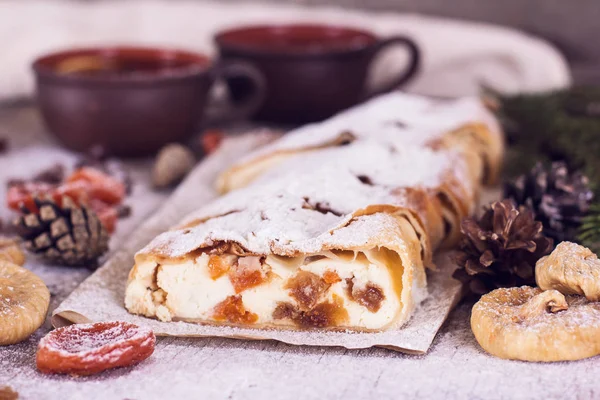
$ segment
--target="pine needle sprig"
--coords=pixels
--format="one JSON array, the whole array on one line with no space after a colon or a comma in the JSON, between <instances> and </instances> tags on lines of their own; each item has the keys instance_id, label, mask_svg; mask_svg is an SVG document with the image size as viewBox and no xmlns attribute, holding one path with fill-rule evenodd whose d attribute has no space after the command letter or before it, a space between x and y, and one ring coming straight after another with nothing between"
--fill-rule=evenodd
<instances>
[{"instance_id":1,"label":"pine needle sprig","mask_svg":"<svg viewBox=\"0 0 600 400\"><path fill-rule=\"evenodd\" d=\"M596 202L590 206L589 211L582 221L577 238L579 243L589 248L595 252L600 252L600 202Z\"/></svg>"},{"instance_id":2,"label":"pine needle sprig","mask_svg":"<svg viewBox=\"0 0 600 400\"><path fill-rule=\"evenodd\" d=\"M513 161L508 161L505 176L512 177L525 173L538 161L565 161L570 169L579 169L590 179L590 183L596 194L600 197L600 158L596 157L600 150L600 87L576 87L552 92L531 94L505 95L489 90L484 90L485 96L493 96L498 104L497 115L504 127Z\"/></svg>"}]
</instances>

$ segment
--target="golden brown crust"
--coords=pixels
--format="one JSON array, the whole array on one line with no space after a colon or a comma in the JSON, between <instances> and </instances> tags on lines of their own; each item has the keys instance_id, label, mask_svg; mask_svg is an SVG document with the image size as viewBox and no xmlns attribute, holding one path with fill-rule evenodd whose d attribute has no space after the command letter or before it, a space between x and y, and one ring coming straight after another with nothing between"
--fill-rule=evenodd
<instances>
[{"instance_id":1,"label":"golden brown crust","mask_svg":"<svg viewBox=\"0 0 600 400\"><path fill-rule=\"evenodd\" d=\"M473 173L472 177L475 184L480 182L491 186L497 183L500 175L504 153L504 148L503 135L497 132L493 132L487 125L483 123L473 122L464 124L458 128L447 133L440 137L430 141L427 145L434 149L457 149L461 151L470 165L469 170ZM473 155L477 156L475 159Z\"/></svg>"}]
</instances>

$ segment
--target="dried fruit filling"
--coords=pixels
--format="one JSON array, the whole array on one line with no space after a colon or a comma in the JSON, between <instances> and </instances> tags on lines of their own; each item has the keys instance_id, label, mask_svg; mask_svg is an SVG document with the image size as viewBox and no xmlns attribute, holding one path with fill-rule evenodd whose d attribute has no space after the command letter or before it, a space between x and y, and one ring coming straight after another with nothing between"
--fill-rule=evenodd
<instances>
[{"instance_id":1,"label":"dried fruit filling","mask_svg":"<svg viewBox=\"0 0 600 400\"><path fill-rule=\"evenodd\" d=\"M246 310L240 295L234 295L228 297L223 301L215 306L213 316L214 319L218 321L226 321L230 323L252 324L258 320L258 315L255 314Z\"/></svg>"},{"instance_id":2,"label":"dried fruit filling","mask_svg":"<svg viewBox=\"0 0 600 400\"><path fill-rule=\"evenodd\" d=\"M338 274L335 271L327 270L323 273L323 280L330 285L341 281L342 280Z\"/></svg>"},{"instance_id":3,"label":"dried fruit filling","mask_svg":"<svg viewBox=\"0 0 600 400\"><path fill-rule=\"evenodd\" d=\"M211 279L215 280L219 278L228 272L230 268L230 266L224 258L220 256L216 255L211 255L209 258L208 265L207 265Z\"/></svg>"},{"instance_id":4,"label":"dried fruit filling","mask_svg":"<svg viewBox=\"0 0 600 400\"><path fill-rule=\"evenodd\" d=\"M385 296L382 289L376 284L369 282L362 288L356 288L352 279L347 279L348 297L365 307L371 312L376 312L380 309Z\"/></svg>"},{"instance_id":5,"label":"dried fruit filling","mask_svg":"<svg viewBox=\"0 0 600 400\"><path fill-rule=\"evenodd\" d=\"M292 304L287 302L283 302L279 303L273 313L274 320L283 319L289 319L299 326L305 328L322 328L339 326L348 320L348 313L343 304L343 300L338 296L334 294L332 301L326 301L317 305L313 308L307 311L302 311Z\"/></svg>"},{"instance_id":6,"label":"dried fruit filling","mask_svg":"<svg viewBox=\"0 0 600 400\"><path fill-rule=\"evenodd\" d=\"M324 296L332 284L342 280L336 272L327 270L322 277L308 271L301 271L287 281L284 288L288 290L289 294L297 303L297 305L287 302L280 302L277 306L272 315L275 320L286 319L290 319L297 325L304 328L319 328L339 326L345 322L348 318L348 311L344 308L343 299L333 293L332 301L320 301Z\"/></svg>"},{"instance_id":7,"label":"dried fruit filling","mask_svg":"<svg viewBox=\"0 0 600 400\"><path fill-rule=\"evenodd\" d=\"M236 263L233 264L229 272L229 278L233 286L236 293L240 293L250 288L255 287L263 283L267 280L267 276L262 267L264 259L255 256L239 257Z\"/></svg>"},{"instance_id":8,"label":"dried fruit filling","mask_svg":"<svg viewBox=\"0 0 600 400\"><path fill-rule=\"evenodd\" d=\"M324 293L329 289L330 285L323 279L314 273L306 271L300 271L293 277L289 279L284 287L285 289L289 289L290 296L295 299L302 310L308 310L313 308Z\"/></svg>"}]
</instances>

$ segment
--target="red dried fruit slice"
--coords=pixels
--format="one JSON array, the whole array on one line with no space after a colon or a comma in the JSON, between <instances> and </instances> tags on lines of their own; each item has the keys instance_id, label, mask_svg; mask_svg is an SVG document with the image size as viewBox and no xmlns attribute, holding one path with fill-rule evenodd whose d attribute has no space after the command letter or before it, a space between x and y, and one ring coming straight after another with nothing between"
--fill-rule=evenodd
<instances>
[{"instance_id":1,"label":"red dried fruit slice","mask_svg":"<svg viewBox=\"0 0 600 400\"><path fill-rule=\"evenodd\" d=\"M202 149L205 154L211 154L217 150L225 136L224 132L220 130L214 129L209 129L211 130L206 130L203 134L201 138L201 143Z\"/></svg>"},{"instance_id":2,"label":"red dried fruit slice","mask_svg":"<svg viewBox=\"0 0 600 400\"><path fill-rule=\"evenodd\" d=\"M64 196L68 197L75 201L78 205L88 204L91 197L90 192L88 185L85 181L76 181L64 183L57 187L52 193L54 201L61 201Z\"/></svg>"},{"instance_id":3,"label":"red dried fruit slice","mask_svg":"<svg viewBox=\"0 0 600 400\"><path fill-rule=\"evenodd\" d=\"M79 205L87 204L96 214L109 233L114 232L117 220L117 212L114 206L120 204L125 196L125 185L120 181L99 170L89 167L84 167L77 170L63 183L59 185L53 185L37 182L28 182L11 185L8 190L7 197L8 207L19 212L22 206L35 213L39 212L33 198L49 196L61 207L63 196L69 197Z\"/></svg>"},{"instance_id":4,"label":"red dried fruit slice","mask_svg":"<svg viewBox=\"0 0 600 400\"><path fill-rule=\"evenodd\" d=\"M45 336L39 343L36 360L38 370L44 373L53 374L69 374L79 376L95 374L111 368L122 367L134 365L146 359L153 353L156 340L155 336L151 330L129 323L118 321L89 324L77 324L56 329Z\"/></svg>"},{"instance_id":5,"label":"red dried fruit slice","mask_svg":"<svg viewBox=\"0 0 600 400\"><path fill-rule=\"evenodd\" d=\"M102 201L95 199L90 200L90 208L94 211L105 228L109 234L113 233L115 231L118 218L119 218L117 209L113 206L108 205Z\"/></svg>"},{"instance_id":6,"label":"red dried fruit slice","mask_svg":"<svg viewBox=\"0 0 600 400\"><path fill-rule=\"evenodd\" d=\"M54 201L59 201L64 196L70 197L79 204L89 203L90 200L99 200L109 205L115 205L121 203L125 196L125 185L117 179L110 176L99 170L89 167L84 167L77 170L63 183L59 185L51 185L46 183L34 182L28 182L11 185L8 190L7 201L10 208L18 211L20 206L24 205L31 210L35 212L35 205L33 201L33 196L51 196Z\"/></svg>"},{"instance_id":7,"label":"red dried fruit slice","mask_svg":"<svg viewBox=\"0 0 600 400\"><path fill-rule=\"evenodd\" d=\"M113 205L119 204L124 198L126 194L126 189L124 184L119 180L95 168L89 167L82 167L77 170L66 180L67 184L75 182L84 182L88 184L87 188L90 198L94 199L98 199L108 204Z\"/></svg>"},{"instance_id":8,"label":"red dried fruit slice","mask_svg":"<svg viewBox=\"0 0 600 400\"><path fill-rule=\"evenodd\" d=\"M34 195L45 195L54 191L56 186L44 183L20 183L11 185L7 188L7 204L9 208L16 211L20 211L21 204L32 211L37 211L33 198Z\"/></svg>"}]
</instances>

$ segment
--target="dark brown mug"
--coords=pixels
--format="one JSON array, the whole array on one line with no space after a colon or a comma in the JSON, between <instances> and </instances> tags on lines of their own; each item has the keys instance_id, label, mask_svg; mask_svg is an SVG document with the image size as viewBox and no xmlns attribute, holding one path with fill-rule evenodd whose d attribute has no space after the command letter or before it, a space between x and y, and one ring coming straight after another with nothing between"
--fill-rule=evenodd
<instances>
[{"instance_id":1,"label":"dark brown mug","mask_svg":"<svg viewBox=\"0 0 600 400\"><path fill-rule=\"evenodd\" d=\"M167 143L186 140L198 127L208 102L210 90L216 80L220 78L243 82L247 89L245 98L222 112L231 118L248 116L262 103L264 91L262 75L251 66L240 62L220 62L215 64L205 55L179 50L132 47L112 47L70 50L54 53L37 59L33 64L37 87L37 100L48 129L67 147L79 151L85 151L95 145L103 145L110 154L125 156L140 156L154 153Z\"/></svg>"},{"instance_id":2,"label":"dark brown mug","mask_svg":"<svg viewBox=\"0 0 600 400\"><path fill-rule=\"evenodd\" d=\"M288 25L265 25L240 27L220 32L214 38L223 62L241 60L250 63L263 73L266 84L266 99L254 117L261 120L289 123L301 123L321 120L358 103L374 95L390 91L409 81L419 69L420 53L416 44L405 36L396 36L382 39L370 32L353 28L323 25L292 24ZM405 46L409 53L408 65L391 82L370 92L366 88L370 67L376 55L385 49L395 45ZM247 97L249 88L246 83L234 80L228 80L230 94L233 99Z\"/></svg>"}]
</instances>

